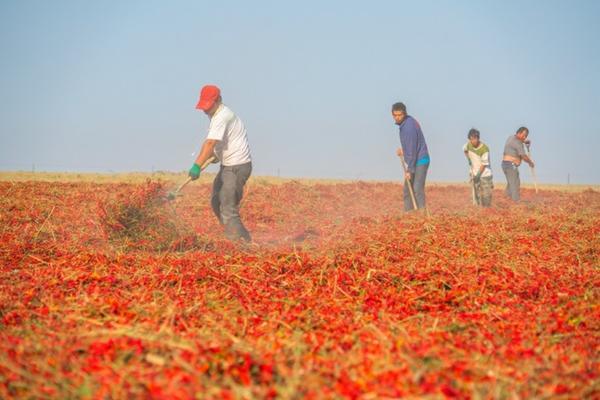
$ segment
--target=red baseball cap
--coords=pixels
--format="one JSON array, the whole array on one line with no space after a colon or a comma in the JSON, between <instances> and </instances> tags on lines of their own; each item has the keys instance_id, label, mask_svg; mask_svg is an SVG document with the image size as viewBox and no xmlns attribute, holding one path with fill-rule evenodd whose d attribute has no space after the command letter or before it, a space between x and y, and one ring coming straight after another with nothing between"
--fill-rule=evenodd
<instances>
[{"instance_id":1,"label":"red baseball cap","mask_svg":"<svg viewBox=\"0 0 600 400\"><path fill-rule=\"evenodd\" d=\"M197 103L196 108L206 111L212 107L215 101L219 98L220 94L220 90L217 86L211 85L206 85L201 89L199 102Z\"/></svg>"}]
</instances>

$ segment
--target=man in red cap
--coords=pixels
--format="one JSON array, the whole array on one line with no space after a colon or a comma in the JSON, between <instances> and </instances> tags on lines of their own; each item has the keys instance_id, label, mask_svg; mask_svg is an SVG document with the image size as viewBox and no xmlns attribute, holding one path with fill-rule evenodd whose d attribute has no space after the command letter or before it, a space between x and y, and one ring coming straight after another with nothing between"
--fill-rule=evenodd
<instances>
[{"instance_id":1,"label":"man in red cap","mask_svg":"<svg viewBox=\"0 0 600 400\"><path fill-rule=\"evenodd\" d=\"M196 108L203 110L210 120L208 134L194 163L188 174L195 181L200 175L201 167L210 157L215 156L221 163L220 169L213 183L211 202L214 213L225 228L225 235L232 240L251 241L250 234L241 221L239 211L239 207L243 194L244 187L252 171L252 165L246 129L242 122L222 101L220 89L213 85L207 85L202 88L199 101Z\"/></svg>"}]
</instances>

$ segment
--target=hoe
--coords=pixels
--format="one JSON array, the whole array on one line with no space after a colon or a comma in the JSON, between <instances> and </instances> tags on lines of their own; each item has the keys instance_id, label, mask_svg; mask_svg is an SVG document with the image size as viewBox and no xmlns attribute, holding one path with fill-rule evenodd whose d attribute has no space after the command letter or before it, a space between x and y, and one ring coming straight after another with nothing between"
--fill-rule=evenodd
<instances>
[{"instance_id":1,"label":"hoe","mask_svg":"<svg viewBox=\"0 0 600 400\"><path fill-rule=\"evenodd\" d=\"M188 177L181 185L174 190L169 192L166 197L169 201L173 200L178 196L180 191L189 183L192 181L192 177ZM215 160L215 157L210 157L201 167L201 171L202 171L211 163Z\"/></svg>"}]
</instances>

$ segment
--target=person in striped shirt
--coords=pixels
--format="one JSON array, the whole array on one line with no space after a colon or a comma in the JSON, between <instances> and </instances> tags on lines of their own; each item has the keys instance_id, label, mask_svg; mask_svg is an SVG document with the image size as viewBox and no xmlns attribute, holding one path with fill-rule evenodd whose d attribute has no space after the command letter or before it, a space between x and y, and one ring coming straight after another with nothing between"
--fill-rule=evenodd
<instances>
[{"instance_id":1,"label":"person in striped shirt","mask_svg":"<svg viewBox=\"0 0 600 400\"><path fill-rule=\"evenodd\" d=\"M480 132L473 128L468 133L468 141L463 147L464 153L469 163L471 177L474 188L474 195L476 203L484 207L491 207L493 184L493 177L490 165L490 160L489 149L487 145L480 141Z\"/></svg>"}]
</instances>

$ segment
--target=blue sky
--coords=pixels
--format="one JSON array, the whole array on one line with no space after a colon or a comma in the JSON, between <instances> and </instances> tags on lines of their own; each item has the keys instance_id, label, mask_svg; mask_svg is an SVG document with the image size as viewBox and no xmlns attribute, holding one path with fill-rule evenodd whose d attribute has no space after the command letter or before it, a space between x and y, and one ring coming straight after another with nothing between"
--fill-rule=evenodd
<instances>
[{"instance_id":1,"label":"blue sky","mask_svg":"<svg viewBox=\"0 0 600 400\"><path fill-rule=\"evenodd\" d=\"M249 132L255 175L365 179L401 179L401 168L395 152L400 140L389 111L392 103L402 101L422 125L431 154L430 181L458 181L466 179L467 167L461 148L471 127L478 128L491 151L495 181L505 181L499 165L505 140L522 124L529 127L538 178L543 182L566 183L568 173L572 183L600 183L600 168L595 160L600 144L600 1L306 1L293 3L276 1L61 1L1 0L0 13L0 169L64 171L115 171L188 170L206 133L208 118L194 108L201 86L209 82L221 86L224 100L243 120ZM525 167L520 168L525 182L531 179Z\"/></svg>"}]
</instances>

